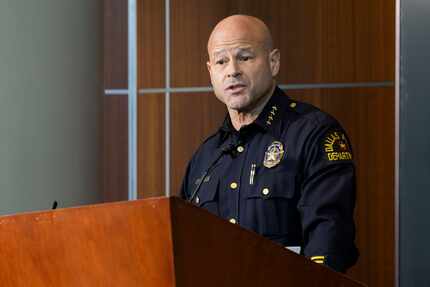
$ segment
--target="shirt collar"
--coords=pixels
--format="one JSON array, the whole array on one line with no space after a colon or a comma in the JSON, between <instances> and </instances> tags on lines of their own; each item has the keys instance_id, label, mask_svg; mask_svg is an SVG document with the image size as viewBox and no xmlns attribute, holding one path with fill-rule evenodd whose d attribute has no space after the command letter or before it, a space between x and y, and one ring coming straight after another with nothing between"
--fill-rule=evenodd
<instances>
[{"instance_id":1,"label":"shirt collar","mask_svg":"<svg viewBox=\"0 0 430 287\"><path fill-rule=\"evenodd\" d=\"M285 96L282 90L276 87L271 97L255 121L256 124L268 131L272 130L281 119L281 114L282 106L280 97Z\"/></svg>"},{"instance_id":2,"label":"shirt collar","mask_svg":"<svg viewBox=\"0 0 430 287\"><path fill-rule=\"evenodd\" d=\"M285 108L281 97L288 98L288 103L290 100L284 93L279 87L276 87L271 97L255 121L248 126L255 125L265 131L273 133L278 138L279 125L281 118L282 113ZM228 135L237 135L241 132L235 130L231 121L229 114L227 113L223 123L219 130L221 134L221 141L224 141Z\"/></svg>"}]
</instances>

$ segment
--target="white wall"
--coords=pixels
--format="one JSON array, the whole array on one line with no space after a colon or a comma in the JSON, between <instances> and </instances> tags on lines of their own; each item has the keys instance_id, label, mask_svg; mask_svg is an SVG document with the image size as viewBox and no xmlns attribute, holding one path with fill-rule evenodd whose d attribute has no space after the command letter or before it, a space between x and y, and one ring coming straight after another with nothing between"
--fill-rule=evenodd
<instances>
[{"instance_id":1,"label":"white wall","mask_svg":"<svg viewBox=\"0 0 430 287\"><path fill-rule=\"evenodd\" d=\"M59 207L69 206L95 202L99 200L99 162L100 121L102 82L102 0L0 0L0 214L50 208L53 200L59 201Z\"/></svg>"}]
</instances>

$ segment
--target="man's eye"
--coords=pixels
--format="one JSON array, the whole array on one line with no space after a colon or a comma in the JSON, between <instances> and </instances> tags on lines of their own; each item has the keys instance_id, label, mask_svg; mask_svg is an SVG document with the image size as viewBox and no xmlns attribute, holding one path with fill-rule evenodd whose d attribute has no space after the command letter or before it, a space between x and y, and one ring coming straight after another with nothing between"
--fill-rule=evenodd
<instances>
[{"instance_id":1,"label":"man's eye","mask_svg":"<svg viewBox=\"0 0 430 287\"><path fill-rule=\"evenodd\" d=\"M225 62L225 60L221 59L222 60L217 60L216 63L218 65L223 65Z\"/></svg>"},{"instance_id":2,"label":"man's eye","mask_svg":"<svg viewBox=\"0 0 430 287\"><path fill-rule=\"evenodd\" d=\"M243 61L247 61L252 58L249 56L243 56L239 58L241 59L239 60Z\"/></svg>"}]
</instances>

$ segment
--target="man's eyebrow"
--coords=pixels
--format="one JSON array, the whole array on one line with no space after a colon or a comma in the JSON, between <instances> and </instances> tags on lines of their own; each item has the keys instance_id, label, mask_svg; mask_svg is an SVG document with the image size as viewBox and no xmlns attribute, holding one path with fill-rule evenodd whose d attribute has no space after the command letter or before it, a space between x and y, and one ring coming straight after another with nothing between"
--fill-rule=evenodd
<instances>
[{"instance_id":1,"label":"man's eyebrow","mask_svg":"<svg viewBox=\"0 0 430 287\"><path fill-rule=\"evenodd\" d=\"M238 48L237 47L236 52L252 52L255 50L251 47L246 47L244 48Z\"/></svg>"},{"instance_id":2,"label":"man's eyebrow","mask_svg":"<svg viewBox=\"0 0 430 287\"><path fill-rule=\"evenodd\" d=\"M254 52L254 49L251 47L241 47L237 48L234 48L233 51L235 53L250 52ZM221 49L223 50L219 50L212 53L212 56L215 57L219 56L226 53L226 49Z\"/></svg>"},{"instance_id":3,"label":"man's eyebrow","mask_svg":"<svg viewBox=\"0 0 430 287\"><path fill-rule=\"evenodd\" d=\"M225 53L226 52L223 48L222 50L219 50L212 53L212 56L215 57L219 56L220 55Z\"/></svg>"}]
</instances>

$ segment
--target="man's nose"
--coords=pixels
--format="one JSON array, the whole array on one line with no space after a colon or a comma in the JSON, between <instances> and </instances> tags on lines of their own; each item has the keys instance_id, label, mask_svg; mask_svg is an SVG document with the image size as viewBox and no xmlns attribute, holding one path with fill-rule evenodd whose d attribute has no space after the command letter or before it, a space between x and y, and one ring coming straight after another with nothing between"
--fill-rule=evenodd
<instances>
[{"instance_id":1,"label":"man's nose","mask_svg":"<svg viewBox=\"0 0 430 287\"><path fill-rule=\"evenodd\" d=\"M235 78L240 76L241 75L241 71L239 66L237 62L233 60L234 61L230 61L228 69L228 73L227 76Z\"/></svg>"}]
</instances>

